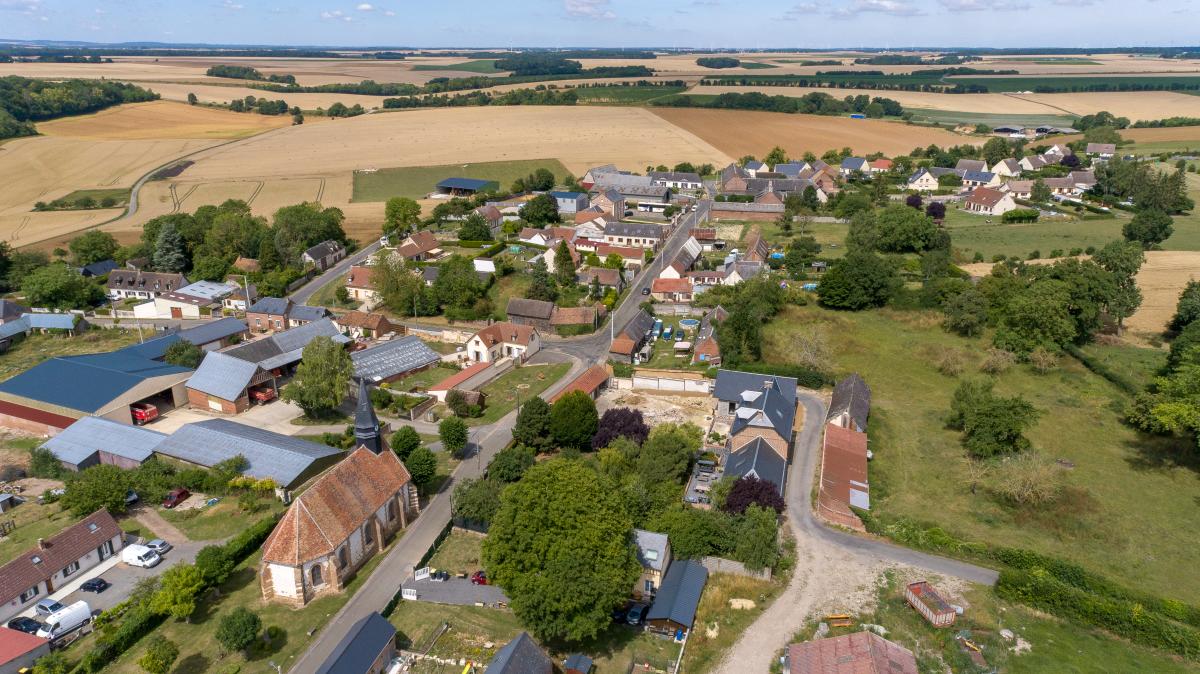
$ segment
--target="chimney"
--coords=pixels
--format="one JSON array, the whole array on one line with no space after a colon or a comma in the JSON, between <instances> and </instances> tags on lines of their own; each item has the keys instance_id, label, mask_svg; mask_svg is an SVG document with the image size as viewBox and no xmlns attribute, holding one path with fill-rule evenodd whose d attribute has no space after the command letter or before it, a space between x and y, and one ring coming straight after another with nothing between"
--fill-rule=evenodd
<instances>
[{"instance_id":1,"label":"chimney","mask_svg":"<svg viewBox=\"0 0 1200 674\"><path fill-rule=\"evenodd\" d=\"M37 543L38 549L42 550L46 550L48 546L46 544L44 538L38 538Z\"/></svg>"}]
</instances>

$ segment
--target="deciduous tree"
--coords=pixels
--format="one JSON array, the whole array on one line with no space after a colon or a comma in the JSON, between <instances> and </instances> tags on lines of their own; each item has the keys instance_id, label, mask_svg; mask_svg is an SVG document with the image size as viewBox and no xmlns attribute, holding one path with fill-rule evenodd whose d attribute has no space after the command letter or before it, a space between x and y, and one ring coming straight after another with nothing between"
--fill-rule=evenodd
<instances>
[{"instance_id":1,"label":"deciduous tree","mask_svg":"<svg viewBox=\"0 0 1200 674\"><path fill-rule=\"evenodd\" d=\"M453 516L487 525L492 521L500 507L503 485L494 480L479 478L469 478L458 483L455 487L453 495Z\"/></svg>"},{"instance_id":2,"label":"deciduous tree","mask_svg":"<svg viewBox=\"0 0 1200 674\"><path fill-rule=\"evenodd\" d=\"M557 206L557 200L548 193L536 196L525 204L520 211L521 218L532 225L540 227L546 225L560 223L560 217Z\"/></svg>"},{"instance_id":3,"label":"deciduous tree","mask_svg":"<svg viewBox=\"0 0 1200 674\"><path fill-rule=\"evenodd\" d=\"M889 261L865 251L850 251L841 262L834 263L822 278L817 290L818 297L822 304L835 308L858 310L886 304L899 284L895 266Z\"/></svg>"},{"instance_id":4,"label":"deciduous tree","mask_svg":"<svg viewBox=\"0 0 1200 674\"><path fill-rule=\"evenodd\" d=\"M668 423L653 427L638 456L638 474L647 485L669 482L678 483L687 473L693 454L701 445L702 433L699 428L691 424L676 424Z\"/></svg>"},{"instance_id":5,"label":"deciduous tree","mask_svg":"<svg viewBox=\"0 0 1200 674\"><path fill-rule=\"evenodd\" d=\"M136 663L149 674L168 674L179 654L179 649L175 644L162 635L152 635L148 641L146 650Z\"/></svg>"},{"instance_id":6,"label":"deciduous tree","mask_svg":"<svg viewBox=\"0 0 1200 674\"><path fill-rule=\"evenodd\" d=\"M196 606L196 598L206 585L202 572L193 564L179 563L169 568L161 574L159 590L154 594L150 602L150 608L157 613L169 615L177 619L187 619L194 613Z\"/></svg>"},{"instance_id":7,"label":"deciduous tree","mask_svg":"<svg viewBox=\"0 0 1200 674\"><path fill-rule=\"evenodd\" d=\"M469 437L469 430L465 421L457 417L449 417L439 422L439 437L443 445L443 449L460 458L466 450Z\"/></svg>"},{"instance_id":8,"label":"deciduous tree","mask_svg":"<svg viewBox=\"0 0 1200 674\"><path fill-rule=\"evenodd\" d=\"M403 462L415 449L421 445L421 439L419 434L412 426L401 426L390 438L390 447Z\"/></svg>"},{"instance_id":9,"label":"deciduous tree","mask_svg":"<svg viewBox=\"0 0 1200 674\"><path fill-rule=\"evenodd\" d=\"M782 513L786 504L780 492L780 486L772 481L751 476L746 476L734 481L725 497L722 509L728 512L740 515L746 512L750 506L759 506L770 509L777 513Z\"/></svg>"},{"instance_id":10,"label":"deciduous tree","mask_svg":"<svg viewBox=\"0 0 1200 674\"><path fill-rule=\"evenodd\" d=\"M404 234L419 224L421 211L420 205L411 198L403 197L392 197L385 204L385 218L382 232L389 235L395 233Z\"/></svg>"},{"instance_id":11,"label":"deciduous tree","mask_svg":"<svg viewBox=\"0 0 1200 674\"><path fill-rule=\"evenodd\" d=\"M68 247L73 255L76 264L83 266L113 258L119 246L112 234L99 230L90 230L71 240Z\"/></svg>"},{"instance_id":12,"label":"deciduous tree","mask_svg":"<svg viewBox=\"0 0 1200 674\"><path fill-rule=\"evenodd\" d=\"M534 452L531 448L515 444L498 452L491 462L488 467L488 476L503 483L509 483L519 481L526 471L533 466L535 462Z\"/></svg>"},{"instance_id":13,"label":"deciduous tree","mask_svg":"<svg viewBox=\"0 0 1200 674\"><path fill-rule=\"evenodd\" d=\"M230 652L242 651L246 649L254 642L262 628L261 619L255 613L244 607L238 607L221 617L216 630L215 637L225 651Z\"/></svg>"},{"instance_id":14,"label":"deciduous tree","mask_svg":"<svg viewBox=\"0 0 1200 674\"><path fill-rule=\"evenodd\" d=\"M779 557L779 552L777 540L778 524L776 513L772 509L751 505L737 526L736 541L734 556L750 570L757 570L774 567Z\"/></svg>"},{"instance_id":15,"label":"deciduous tree","mask_svg":"<svg viewBox=\"0 0 1200 674\"><path fill-rule=\"evenodd\" d=\"M597 450L607 446L618 437L625 437L640 445L646 440L650 432L650 428L645 422L641 411L624 407L607 409L600 419L596 433L593 437L591 443L593 449Z\"/></svg>"},{"instance_id":16,"label":"deciduous tree","mask_svg":"<svg viewBox=\"0 0 1200 674\"><path fill-rule=\"evenodd\" d=\"M594 400L587 394L581 391L572 391L558 399L551 408L549 423L550 436L556 445L563 449L572 448L581 450L589 448L592 438L596 433L598 425L598 416Z\"/></svg>"},{"instance_id":17,"label":"deciduous tree","mask_svg":"<svg viewBox=\"0 0 1200 674\"><path fill-rule=\"evenodd\" d=\"M1150 249L1168 239L1173 233L1173 218L1164 211L1155 209L1144 209L1137 212L1130 221L1123 225L1122 232L1126 240L1136 242L1146 249Z\"/></svg>"},{"instance_id":18,"label":"deciduous tree","mask_svg":"<svg viewBox=\"0 0 1200 674\"><path fill-rule=\"evenodd\" d=\"M314 339L303 349L301 362L292 381L283 389L283 398L297 404L310 419L329 416L340 406L345 397L353 370L352 361L344 348L327 337L321 336Z\"/></svg>"},{"instance_id":19,"label":"deciduous tree","mask_svg":"<svg viewBox=\"0 0 1200 674\"><path fill-rule=\"evenodd\" d=\"M520 444L533 448L537 451L547 451L552 445L550 428L551 406L540 397L535 396L529 400L522 403L512 432L514 441Z\"/></svg>"},{"instance_id":20,"label":"deciduous tree","mask_svg":"<svg viewBox=\"0 0 1200 674\"><path fill-rule=\"evenodd\" d=\"M163 360L168 363L182 367L192 369L196 369L200 364L204 356L204 351L194 344L186 340L181 339L169 345L164 353Z\"/></svg>"},{"instance_id":21,"label":"deciduous tree","mask_svg":"<svg viewBox=\"0 0 1200 674\"><path fill-rule=\"evenodd\" d=\"M64 494L61 499L62 506L78 517L83 517L104 507L117 516L126 510L125 497L132 484L129 473L115 465L101 464L90 467L71 476L67 481Z\"/></svg>"},{"instance_id":22,"label":"deciduous tree","mask_svg":"<svg viewBox=\"0 0 1200 674\"><path fill-rule=\"evenodd\" d=\"M413 482L419 486L423 486L432 481L436 474L437 460L433 453L426 446L420 446L411 452L408 458L404 463L412 478Z\"/></svg>"},{"instance_id":23,"label":"deciduous tree","mask_svg":"<svg viewBox=\"0 0 1200 674\"><path fill-rule=\"evenodd\" d=\"M18 282L27 302L33 307L56 309L83 309L102 301L103 293L97 285L60 262L57 262L31 271Z\"/></svg>"}]
</instances>

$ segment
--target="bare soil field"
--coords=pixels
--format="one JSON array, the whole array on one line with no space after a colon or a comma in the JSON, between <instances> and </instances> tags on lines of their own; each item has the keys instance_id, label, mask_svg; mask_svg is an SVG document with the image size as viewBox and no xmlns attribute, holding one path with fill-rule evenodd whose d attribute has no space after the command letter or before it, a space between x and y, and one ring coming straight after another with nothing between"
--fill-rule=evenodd
<instances>
[{"instance_id":1,"label":"bare soil field","mask_svg":"<svg viewBox=\"0 0 1200 674\"><path fill-rule=\"evenodd\" d=\"M934 143L942 146L982 142L962 135L940 129L874 120L859 120L840 117L723 110L655 108L652 113L709 141L729 156L738 157L748 154L760 156L779 144L794 158L809 150L819 156L825 151L849 146L857 153L883 152L890 155L910 152L913 148Z\"/></svg>"},{"instance_id":2,"label":"bare soil field","mask_svg":"<svg viewBox=\"0 0 1200 674\"><path fill-rule=\"evenodd\" d=\"M275 128L292 125L290 116L273 116L234 112L167 101L153 101L110 108L94 114L69 117L38 123L37 128L40 133L47 136L103 140L138 140L171 138L224 139L245 137Z\"/></svg>"},{"instance_id":3,"label":"bare soil field","mask_svg":"<svg viewBox=\"0 0 1200 674\"><path fill-rule=\"evenodd\" d=\"M1137 277L1137 282L1143 294L1143 301L1138 311L1126 321L1129 336L1134 339L1160 335L1174 314L1179 295L1188 281L1200 278L1200 252L1190 251L1148 251L1146 255L1146 260Z\"/></svg>"}]
</instances>

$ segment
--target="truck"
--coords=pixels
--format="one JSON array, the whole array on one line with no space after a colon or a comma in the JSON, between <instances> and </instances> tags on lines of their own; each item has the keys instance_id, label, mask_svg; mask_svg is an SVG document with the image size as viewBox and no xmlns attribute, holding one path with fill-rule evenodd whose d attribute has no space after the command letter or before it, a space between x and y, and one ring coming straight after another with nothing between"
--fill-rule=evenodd
<instances>
[{"instance_id":1,"label":"truck","mask_svg":"<svg viewBox=\"0 0 1200 674\"><path fill-rule=\"evenodd\" d=\"M131 416L135 425L143 425L152 421L159 416L159 411L157 407L151 403L141 402L137 402L130 405Z\"/></svg>"},{"instance_id":2,"label":"truck","mask_svg":"<svg viewBox=\"0 0 1200 674\"><path fill-rule=\"evenodd\" d=\"M162 560L158 553L148 547L143 545L132 544L127 546L122 550L121 557L122 561L131 566L150 568L158 564Z\"/></svg>"},{"instance_id":3,"label":"truck","mask_svg":"<svg viewBox=\"0 0 1200 674\"><path fill-rule=\"evenodd\" d=\"M45 618L43 626L38 630L36 636L53 641L73 632L90 623L92 617L89 605L84 601L78 601L55 612Z\"/></svg>"}]
</instances>

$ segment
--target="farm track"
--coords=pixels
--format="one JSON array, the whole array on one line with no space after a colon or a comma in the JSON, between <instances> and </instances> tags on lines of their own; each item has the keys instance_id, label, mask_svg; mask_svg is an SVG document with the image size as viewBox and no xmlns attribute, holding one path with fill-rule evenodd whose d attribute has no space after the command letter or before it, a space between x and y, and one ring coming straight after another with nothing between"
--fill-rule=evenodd
<instances>
[{"instance_id":1,"label":"farm track","mask_svg":"<svg viewBox=\"0 0 1200 674\"><path fill-rule=\"evenodd\" d=\"M1005 95L1011 98L1041 105L1060 111L1073 116L1081 116L1077 113L1064 108L1040 101L1036 101L1021 97L1020 95L1009 93L1005 93Z\"/></svg>"},{"instance_id":2,"label":"farm track","mask_svg":"<svg viewBox=\"0 0 1200 674\"><path fill-rule=\"evenodd\" d=\"M322 177L319 184L318 190L315 201L319 203L322 200L325 189L326 183L326 179Z\"/></svg>"},{"instance_id":3,"label":"farm track","mask_svg":"<svg viewBox=\"0 0 1200 674\"><path fill-rule=\"evenodd\" d=\"M262 190L264 186L264 181L255 181L257 184L257 186L251 194L246 201L247 206L252 205L254 201Z\"/></svg>"},{"instance_id":4,"label":"farm track","mask_svg":"<svg viewBox=\"0 0 1200 674\"><path fill-rule=\"evenodd\" d=\"M181 209L184 203L196 190L199 186L199 184L193 184L183 196L178 198L176 202L175 207L172 212L179 212ZM173 192L174 190L174 184L173 186Z\"/></svg>"}]
</instances>

